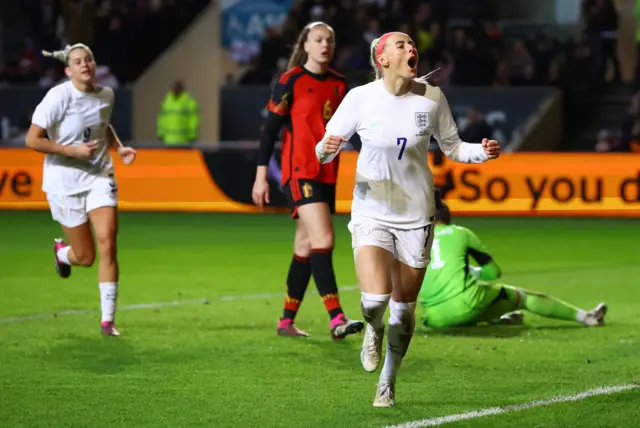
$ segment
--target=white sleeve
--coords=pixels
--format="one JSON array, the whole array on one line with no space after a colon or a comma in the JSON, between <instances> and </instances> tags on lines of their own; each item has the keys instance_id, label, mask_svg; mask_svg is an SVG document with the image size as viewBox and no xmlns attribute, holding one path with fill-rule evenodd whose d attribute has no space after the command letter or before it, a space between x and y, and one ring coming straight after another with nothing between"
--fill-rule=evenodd
<instances>
[{"instance_id":1,"label":"white sleeve","mask_svg":"<svg viewBox=\"0 0 640 428\"><path fill-rule=\"evenodd\" d=\"M339 152L347 143L341 145L338 151L332 154L327 154L323 152L324 141L330 136L341 136L348 140L356 133L359 121L358 108L358 89L353 89L347 93L345 97L338 107L326 126L326 130L324 138L316 144L316 155L321 163L329 163L337 156Z\"/></svg>"},{"instance_id":2,"label":"white sleeve","mask_svg":"<svg viewBox=\"0 0 640 428\"><path fill-rule=\"evenodd\" d=\"M65 104L60 88L55 87L48 91L44 98L36 108L32 116L32 123L46 130L53 128L60 123L63 117L65 108L64 104Z\"/></svg>"},{"instance_id":3,"label":"white sleeve","mask_svg":"<svg viewBox=\"0 0 640 428\"><path fill-rule=\"evenodd\" d=\"M106 87L109 92L109 95L110 107L108 115L109 119L109 123L111 120L111 116L114 108L115 102L115 91L112 89L114 88Z\"/></svg>"},{"instance_id":4,"label":"white sleeve","mask_svg":"<svg viewBox=\"0 0 640 428\"><path fill-rule=\"evenodd\" d=\"M459 136L457 127L453 117L447 100L443 93L441 94L437 110L437 120L434 135L441 149L446 156L452 160L464 163L482 163L488 160L488 157L480 144L472 144L462 141Z\"/></svg>"},{"instance_id":5,"label":"white sleeve","mask_svg":"<svg viewBox=\"0 0 640 428\"><path fill-rule=\"evenodd\" d=\"M108 92L109 96L108 98L109 100L111 109L113 109L115 102L115 91L110 87L104 87Z\"/></svg>"}]
</instances>

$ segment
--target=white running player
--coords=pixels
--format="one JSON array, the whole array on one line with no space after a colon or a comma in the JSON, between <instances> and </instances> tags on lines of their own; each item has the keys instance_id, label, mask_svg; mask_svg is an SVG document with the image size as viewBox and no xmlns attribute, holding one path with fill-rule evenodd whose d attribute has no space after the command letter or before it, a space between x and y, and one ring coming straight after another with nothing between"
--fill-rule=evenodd
<instances>
[{"instance_id":1,"label":"white running player","mask_svg":"<svg viewBox=\"0 0 640 428\"><path fill-rule=\"evenodd\" d=\"M447 101L441 90L416 77L418 58L414 42L405 33L391 32L373 41L371 47L371 61L376 73L376 81L350 90L327 125L325 137L316 145L316 154L322 163L330 162L354 133L358 133L363 143L357 163L350 224L356 271L362 293L361 306L367 326L361 352L362 365L367 372L376 371L380 363L385 325L383 319L387 304L390 308L386 356L379 380L374 407L390 407L395 405L395 386L398 370L409 345L415 325L414 315L417 297L430 259L435 209L433 178L427 162L428 145L433 134L443 151L452 160L467 163L480 163L499 157L500 149L497 141L484 139L480 145L461 142Z\"/></svg>"},{"instance_id":2,"label":"white running player","mask_svg":"<svg viewBox=\"0 0 640 428\"><path fill-rule=\"evenodd\" d=\"M47 196L53 219L61 225L67 242L59 238L54 241L55 265L58 275L63 278L69 277L72 265L89 267L93 265L96 253L94 239L100 256L98 277L102 311L101 332L108 336L120 336L114 322L118 291L119 271L116 253L117 219L117 188L112 159L108 151L109 147L116 148L118 155L127 165L134 160L136 153L133 148L120 146L109 123L114 103L114 91L110 88L94 84L96 65L91 49L84 44L77 44L60 51L42 53L65 63L65 73L71 79L50 89L33 113L32 122L26 138L27 147L46 154L43 171L43 190Z\"/></svg>"}]
</instances>

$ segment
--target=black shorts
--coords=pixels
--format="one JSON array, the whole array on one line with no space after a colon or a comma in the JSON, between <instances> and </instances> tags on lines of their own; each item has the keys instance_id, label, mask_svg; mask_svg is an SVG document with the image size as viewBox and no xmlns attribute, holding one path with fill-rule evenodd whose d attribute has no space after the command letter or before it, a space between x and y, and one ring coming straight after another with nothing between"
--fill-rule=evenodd
<instances>
[{"instance_id":1,"label":"black shorts","mask_svg":"<svg viewBox=\"0 0 640 428\"><path fill-rule=\"evenodd\" d=\"M323 183L312 180L302 179L298 180L290 179L284 187L284 190L293 219L298 219L297 208L300 206L313 203L327 203L331 214L335 214L336 184Z\"/></svg>"}]
</instances>

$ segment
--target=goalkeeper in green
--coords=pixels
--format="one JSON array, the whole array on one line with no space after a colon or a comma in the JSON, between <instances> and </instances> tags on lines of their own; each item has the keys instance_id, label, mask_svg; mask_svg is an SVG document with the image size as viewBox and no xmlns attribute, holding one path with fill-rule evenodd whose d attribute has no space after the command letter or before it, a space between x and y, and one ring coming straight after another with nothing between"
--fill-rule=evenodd
<instances>
[{"instance_id":1,"label":"goalkeeper in green","mask_svg":"<svg viewBox=\"0 0 640 428\"><path fill-rule=\"evenodd\" d=\"M586 326L602 326L608 308L603 302L591 311L582 310L553 297L495 282L501 277L500 269L477 236L469 229L452 224L450 211L444 202L439 202L436 212L435 234L431 252L431 259L418 300L422 310L422 321L425 326L440 327L469 326L484 322L495 324L522 324L523 315L519 310L524 309L540 316L576 322ZM470 258L474 259L479 266L469 265Z\"/></svg>"}]
</instances>

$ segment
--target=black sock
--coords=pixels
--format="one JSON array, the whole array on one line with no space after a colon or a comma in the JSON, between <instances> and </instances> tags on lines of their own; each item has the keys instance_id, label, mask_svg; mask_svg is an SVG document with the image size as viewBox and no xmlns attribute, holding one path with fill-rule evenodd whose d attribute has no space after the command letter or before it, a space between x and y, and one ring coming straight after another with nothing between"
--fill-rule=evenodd
<instances>
[{"instance_id":1,"label":"black sock","mask_svg":"<svg viewBox=\"0 0 640 428\"><path fill-rule=\"evenodd\" d=\"M309 258L301 257L294 254L293 258L291 262L287 278L287 293L284 304L283 318L294 320L297 312L305 294L311 276L311 272Z\"/></svg>"},{"instance_id":2,"label":"black sock","mask_svg":"<svg viewBox=\"0 0 640 428\"><path fill-rule=\"evenodd\" d=\"M343 313L338 296L337 284L333 267L332 257L333 249L312 249L310 259L310 267L319 293L328 312L331 319Z\"/></svg>"}]
</instances>

